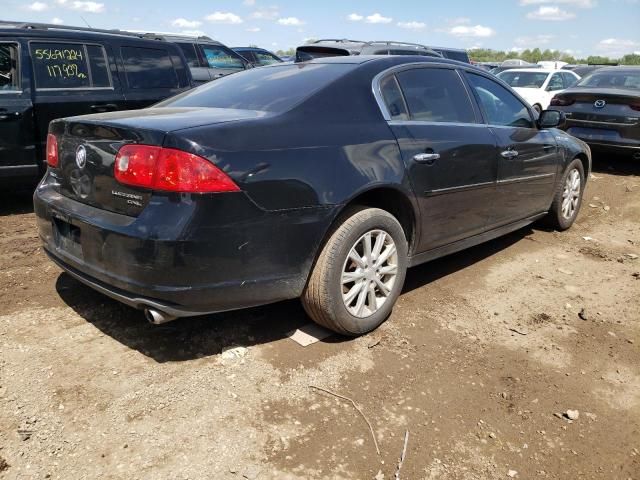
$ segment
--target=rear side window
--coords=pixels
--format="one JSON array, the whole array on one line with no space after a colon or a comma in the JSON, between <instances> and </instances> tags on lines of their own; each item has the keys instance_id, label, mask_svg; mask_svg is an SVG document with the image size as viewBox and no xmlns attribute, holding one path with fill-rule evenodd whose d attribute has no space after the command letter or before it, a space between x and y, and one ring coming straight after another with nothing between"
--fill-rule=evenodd
<instances>
[{"instance_id":1,"label":"rear side window","mask_svg":"<svg viewBox=\"0 0 640 480\"><path fill-rule=\"evenodd\" d=\"M11 43L0 43L0 92L17 91L20 89L19 65L19 52L17 44Z\"/></svg>"},{"instance_id":2,"label":"rear side window","mask_svg":"<svg viewBox=\"0 0 640 480\"><path fill-rule=\"evenodd\" d=\"M188 67L201 67L196 51L194 43L177 43L184 55L187 61Z\"/></svg>"},{"instance_id":3,"label":"rear side window","mask_svg":"<svg viewBox=\"0 0 640 480\"><path fill-rule=\"evenodd\" d=\"M211 45L202 45L202 51L209 67L213 68L244 69L244 64L238 55L227 49L221 46Z\"/></svg>"},{"instance_id":4,"label":"rear side window","mask_svg":"<svg viewBox=\"0 0 640 480\"><path fill-rule=\"evenodd\" d=\"M103 46L71 43L33 42L30 45L30 50L37 89L72 89L111 88L111 81L109 67Z\"/></svg>"},{"instance_id":5,"label":"rear side window","mask_svg":"<svg viewBox=\"0 0 640 480\"><path fill-rule=\"evenodd\" d=\"M175 88L179 85L176 72L168 52L162 49L133 47L122 47L121 52L128 84L129 88L134 89Z\"/></svg>"},{"instance_id":6,"label":"rear side window","mask_svg":"<svg viewBox=\"0 0 640 480\"><path fill-rule=\"evenodd\" d=\"M391 75L382 80L380 84L380 89L388 111L392 120L408 120L409 117L403 97L395 76Z\"/></svg>"},{"instance_id":7,"label":"rear side window","mask_svg":"<svg viewBox=\"0 0 640 480\"><path fill-rule=\"evenodd\" d=\"M353 65L335 64L282 64L282 66L276 66L252 69L232 75L229 75L174 97L158 104L157 107L201 107L224 108L278 112L287 111L315 92L352 70Z\"/></svg>"},{"instance_id":8,"label":"rear side window","mask_svg":"<svg viewBox=\"0 0 640 480\"><path fill-rule=\"evenodd\" d=\"M532 128L533 124L530 114L526 106L514 95L508 90L498 83L480 75L468 73L468 78L472 87L475 92L489 124L493 125Z\"/></svg>"},{"instance_id":9,"label":"rear side window","mask_svg":"<svg viewBox=\"0 0 640 480\"><path fill-rule=\"evenodd\" d=\"M456 71L448 69L426 68L419 68L398 72L397 77L406 101L411 119L419 121L450 123L475 123L475 116L471 102L459 76Z\"/></svg>"}]
</instances>

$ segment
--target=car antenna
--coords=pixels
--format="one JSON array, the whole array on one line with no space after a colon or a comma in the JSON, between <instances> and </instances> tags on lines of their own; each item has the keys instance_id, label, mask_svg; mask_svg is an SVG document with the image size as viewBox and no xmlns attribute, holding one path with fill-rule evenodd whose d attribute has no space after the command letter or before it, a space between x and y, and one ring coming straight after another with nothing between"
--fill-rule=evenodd
<instances>
[{"instance_id":1,"label":"car antenna","mask_svg":"<svg viewBox=\"0 0 640 480\"><path fill-rule=\"evenodd\" d=\"M89 28L93 28L91 26L81 14L80 17Z\"/></svg>"}]
</instances>

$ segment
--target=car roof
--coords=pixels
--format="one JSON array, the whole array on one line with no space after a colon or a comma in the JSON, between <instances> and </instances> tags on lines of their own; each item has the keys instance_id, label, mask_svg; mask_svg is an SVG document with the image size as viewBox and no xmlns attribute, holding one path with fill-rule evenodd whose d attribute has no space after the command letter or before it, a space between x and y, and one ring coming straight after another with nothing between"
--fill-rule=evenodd
<instances>
[{"instance_id":1,"label":"car roof","mask_svg":"<svg viewBox=\"0 0 640 480\"><path fill-rule=\"evenodd\" d=\"M504 70L504 72L523 72L540 73L544 73L548 74L557 72L561 71L559 69L531 68L511 68L513 69ZM565 72L567 71L566 69Z\"/></svg>"},{"instance_id":2,"label":"car roof","mask_svg":"<svg viewBox=\"0 0 640 480\"><path fill-rule=\"evenodd\" d=\"M358 65L368 63L383 63L391 65L399 65L407 63L420 63L449 64L469 68L482 72L482 70L467 63L441 57L435 57L420 55L357 55L353 56L344 56L322 57L316 58L303 62L297 63L316 64L347 64Z\"/></svg>"},{"instance_id":3,"label":"car roof","mask_svg":"<svg viewBox=\"0 0 640 480\"><path fill-rule=\"evenodd\" d=\"M600 73L603 72L610 72L633 73L640 73L640 66L634 66L630 65L628 66L613 66L601 67L596 70Z\"/></svg>"}]
</instances>

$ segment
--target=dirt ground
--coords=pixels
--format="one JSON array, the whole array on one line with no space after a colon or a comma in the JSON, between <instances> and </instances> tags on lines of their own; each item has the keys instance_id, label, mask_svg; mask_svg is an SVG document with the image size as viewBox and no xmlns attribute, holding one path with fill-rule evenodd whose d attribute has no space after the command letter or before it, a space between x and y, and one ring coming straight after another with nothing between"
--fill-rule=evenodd
<instances>
[{"instance_id":1,"label":"dirt ground","mask_svg":"<svg viewBox=\"0 0 640 480\"><path fill-rule=\"evenodd\" d=\"M141 313L121 305L76 282L46 259L39 246L29 195L3 194L0 200L0 478L107 479L393 479L408 430L407 448L399 479L591 478L640 480L640 258L640 164L599 157L576 226L563 234L535 226L409 271L404 292L388 322L372 334L354 340L334 336L304 349L286 337L289 331L308 322L297 300L229 314L182 320L159 327L146 324ZM381 451L378 456L368 425L350 403L310 387L320 386L355 400L371 424ZM234 346L247 347L236 356L220 353ZM580 412L576 420L566 418L567 409Z\"/></svg>"}]
</instances>

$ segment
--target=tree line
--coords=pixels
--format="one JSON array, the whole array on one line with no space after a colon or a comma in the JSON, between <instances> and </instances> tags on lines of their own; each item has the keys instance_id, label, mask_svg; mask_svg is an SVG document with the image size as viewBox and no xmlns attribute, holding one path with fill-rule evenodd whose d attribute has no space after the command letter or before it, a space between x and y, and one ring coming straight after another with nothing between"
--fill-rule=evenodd
<instances>
[{"instance_id":1,"label":"tree line","mask_svg":"<svg viewBox=\"0 0 640 480\"><path fill-rule=\"evenodd\" d=\"M505 60L518 58L531 63L536 63L539 61L549 61L558 60L573 64L607 64L640 65L640 54L627 54L620 58L612 58L604 56L589 56L585 58L581 58L575 57L567 53L556 50L534 48L521 51L502 51L490 49L472 49L467 51L472 61L480 62L491 62L500 63ZM295 48L285 50L279 50L275 53L280 56L290 56L295 54Z\"/></svg>"},{"instance_id":2,"label":"tree line","mask_svg":"<svg viewBox=\"0 0 640 480\"><path fill-rule=\"evenodd\" d=\"M567 53L556 50L534 48L521 51L511 51L507 52L489 49L473 49L468 51L469 56L473 61L482 62L492 62L499 63L505 60L518 58L531 63L536 63L539 61L550 61L557 60L566 62L572 64L609 64L640 65L640 54L627 54L620 58L612 58L604 56L598 56L594 55L583 58L575 57Z\"/></svg>"}]
</instances>

